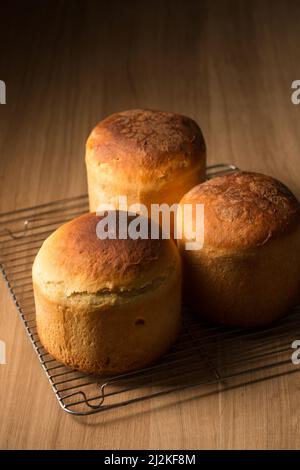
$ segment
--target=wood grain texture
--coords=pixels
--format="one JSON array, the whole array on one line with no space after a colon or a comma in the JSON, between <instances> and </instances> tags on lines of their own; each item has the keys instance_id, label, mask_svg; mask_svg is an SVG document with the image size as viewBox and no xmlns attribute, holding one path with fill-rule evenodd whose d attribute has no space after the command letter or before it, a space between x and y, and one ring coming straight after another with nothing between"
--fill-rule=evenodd
<instances>
[{"instance_id":1,"label":"wood grain texture","mask_svg":"<svg viewBox=\"0 0 300 470\"><path fill-rule=\"evenodd\" d=\"M135 107L159 108L186 114L199 121L207 141L209 163L232 162L244 169L260 171L281 178L300 198L300 108L291 104L291 81L300 78L300 46L299 42L300 2L296 1L144 1L102 2L34 2L21 6L16 2L1 8L0 31L0 78L7 84L7 105L0 105L0 211L7 211L85 192L84 144L89 131L96 122L112 112ZM0 338L8 344L7 365L0 367L0 447L4 449L73 449L77 448L104 449L247 448L300 448L299 374L292 374L247 386L240 386L221 394L209 393L202 397L191 391L86 418L69 416L60 409L28 340L3 281L0 285Z\"/></svg>"}]
</instances>

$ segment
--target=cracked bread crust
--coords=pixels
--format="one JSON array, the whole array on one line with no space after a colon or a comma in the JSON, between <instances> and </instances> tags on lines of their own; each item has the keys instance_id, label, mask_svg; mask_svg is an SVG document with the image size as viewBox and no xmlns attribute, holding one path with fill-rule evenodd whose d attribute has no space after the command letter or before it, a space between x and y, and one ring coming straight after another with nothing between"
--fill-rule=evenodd
<instances>
[{"instance_id":1,"label":"cracked bread crust","mask_svg":"<svg viewBox=\"0 0 300 470\"><path fill-rule=\"evenodd\" d=\"M93 130L86 142L86 166L87 170L90 211L96 211L99 203L111 203L116 204L116 196L125 194L128 198L128 204L143 203L150 210L150 203L178 203L183 195L194 186L204 180L206 167L206 149L204 139L199 127L192 119L178 114L151 110L135 109L114 114L103 120Z\"/></svg>"},{"instance_id":2,"label":"cracked bread crust","mask_svg":"<svg viewBox=\"0 0 300 470\"><path fill-rule=\"evenodd\" d=\"M195 187L182 198L181 204L189 203L193 204L200 203L204 204L205 217L204 238L206 247L210 246L217 248L247 248L262 245L282 234L292 232L300 223L300 206L298 201L286 186L274 178L257 173L247 172L237 172L229 175L220 176Z\"/></svg>"},{"instance_id":3,"label":"cracked bread crust","mask_svg":"<svg viewBox=\"0 0 300 470\"><path fill-rule=\"evenodd\" d=\"M198 156L204 155L206 150L203 136L199 127L192 119L179 114L161 111L134 109L111 115L102 121L94 128L87 141L87 149L93 152L87 157L98 162L104 163L116 158L120 154L124 157L119 159L119 165L140 167L147 171L158 169L165 166L172 168L181 167L184 161L190 166L194 163L200 165L201 161Z\"/></svg>"},{"instance_id":4,"label":"cracked bread crust","mask_svg":"<svg viewBox=\"0 0 300 470\"><path fill-rule=\"evenodd\" d=\"M88 213L65 224L56 230L43 244L33 264L33 278L45 292L49 291L53 296L68 297L75 293L92 295L110 293L135 292L163 281L178 267L178 251L173 241L158 239L103 239L98 238L96 233L97 225L103 217L96 216L95 213ZM135 217L128 216L128 224ZM117 212L117 225L120 212Z\"/></svg>"}]
</instances>

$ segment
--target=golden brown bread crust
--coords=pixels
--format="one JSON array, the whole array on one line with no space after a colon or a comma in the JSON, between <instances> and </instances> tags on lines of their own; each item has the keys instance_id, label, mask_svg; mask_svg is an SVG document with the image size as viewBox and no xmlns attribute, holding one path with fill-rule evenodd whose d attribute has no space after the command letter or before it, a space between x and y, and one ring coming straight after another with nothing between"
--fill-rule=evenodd
<instances>
[{"instance_id":1,"label":"golden brown bread crust","mask_svg":"<svg viewBox=\"0 0 300 470\"><path fill-rule=\"evenodd\" d=\"M272 178L255 173L246 172L218 177L195 188L182 198L181 203L204 203L204 246L202 250L194 251L185 251L184 240L179 243L182 254L186 300L197 313L204 318L230 326L253 327L268 324L286 314L290 308L300 300L300 238L299 203L293 195L283 184Z\"/></svg>"},{"instance_id":2,"label":"golden brown bread crust","mask_svg":"<svg viewBox=\"0 0 300 470\"><path fill-rule=\"evenodd\" d=\"M177 263L178 253L174 243L163 240L140 239L136 240L129 239L101 240L96 236L96 227L101 218L92 213L88 213L65 224L56 230L43 244L35 260L33 267L33 276L48 289L55 283L57 292L62 291L68 295L85 292L90 294L108 290L113 292L144 289L149 285L164 279ZM133 219L129 215L128 222Z\"/></svg>"},{"instance_id":3,"label":"golden brown bread crust","mask_svg":"<svg viewBox=\"0 0 300 470\"><path fill-rule=\"evenodd\" d=\"M287 187L277 180L268 176L251 172L237 172L230 175L220 176L195 187L182 198L181 204L190 203L204 203L205 219L205 246L210 246L222 248L245 248L264 244L278 235L292 231L300 223L300 207L297 200Z\"/></svg>"},{"instance_id":4,"label":"golden brown bread crust","mask_svg":"<svg viewBox=\"0 0 300 470\"><path fill-rule=\"evenodd\" d=\"M118 195L127 196L129 205L137 203L145 204L149 211L151 203L178 203L183 195L192 187L205 179L206 158L205 144L201 131L196 123L189 118L178 114L148 110L130 110L111 115L99 123L90 134L86 146L86 161L90 207L90 211L96 211L100 203L111 203L118 207Z\"/></svg>"},{"instance_id":5,"label":"golden brown bread crust","mask_svg":"<svg viewBox=\"0 0 300 470\"><path fill-rule=\"evenodd\" d=\"M205 154L205 143L200 129L196 122L185 116L174 113L140 109L133 109L127 111L116 113L101 121L93 130L87 141L87 150L94 150L90 158L102 163L109 162L121 154L123 158L119 160L119 167L123 165L127 167L131 165L133 170L139 168L149 171L167 167L175 167L182 168L184 163L200 165L199 155Z\"/></svg>"},{"instance_id":6,"label":"golden brown bread crust","mask_svg":"<svg viewBox=\"0 0 300 470\"><path fill-rule=\"evenodd\" d=\"M181 325L181 265L178 250L172 240L100 240L96 234L96 226L100 218L93 213L89 213L75 219L56 230L43 244L34 262L33 269L33 280L38 334L43 345L56 359L72 367L88 372L103 374L119 373L145 366L153 361L166 351L175 340Z\"/></svg>"}]
</instances>

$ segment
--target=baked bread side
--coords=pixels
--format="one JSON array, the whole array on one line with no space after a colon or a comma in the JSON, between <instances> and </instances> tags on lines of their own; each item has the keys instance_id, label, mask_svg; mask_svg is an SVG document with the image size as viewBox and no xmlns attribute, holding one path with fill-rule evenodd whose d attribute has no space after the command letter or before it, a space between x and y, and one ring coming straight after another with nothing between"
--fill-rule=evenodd
<instances>
[{"instance_id":1,"label":"baked bread side","mask_svg":"<svg viewBox=\"0 0 300 470\"><path fill-rule=\"evenodd\" d=\"M167 350L176 338L181 326L181 263L177 248L172 240L133 240L129 239L101 240L96 236L96 226L101 219L92 212L71 221L59 228L44 242L34 262L33 269L33 280L38 334L43 345L55 358L71 367L88 372L102 374L111 374L120 373L140 368L154 361Z\"/></svg>"}]
</instances>

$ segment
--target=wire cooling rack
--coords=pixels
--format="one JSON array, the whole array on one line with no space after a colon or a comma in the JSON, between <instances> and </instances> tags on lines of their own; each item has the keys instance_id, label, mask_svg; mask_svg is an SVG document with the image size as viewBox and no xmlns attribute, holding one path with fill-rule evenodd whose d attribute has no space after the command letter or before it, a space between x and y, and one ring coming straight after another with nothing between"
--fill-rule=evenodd
<instances>
[{"instance_id":1,"label":"wire cooling rack","mask_svg":"<svg viewBox=\"0 0 300 470\"><path fill-rule=\"evenodd\" d=\"M197 386L199 391L209 385L214 385L217 391L227 387L237 378L250 376L250 381L265 379L275 370L279 374L297 370L296 366L292 364L291 357L293 350L291 346L293 341L300 337L300 307L295 307L289 316L267 329L247 330L230 329L204 323L198 320L188 312L185 312L185 323L180 337L170 352L153 365L138 371L110 377L96 377L73 370L56 361L42 346L36 330L35 311L31 278L31 269L34 258L43 241L59 226L67 221L88 211L88 199L86 194L75 197L12 212L0 214L0 264L2 272L29 337L61 407L67 412L77 415L86 415L160 396L172 392ZM207 168L207 177L211 178L218 175L238 170L234 165L219 164Z\"/></svg>"}]
</instances>

